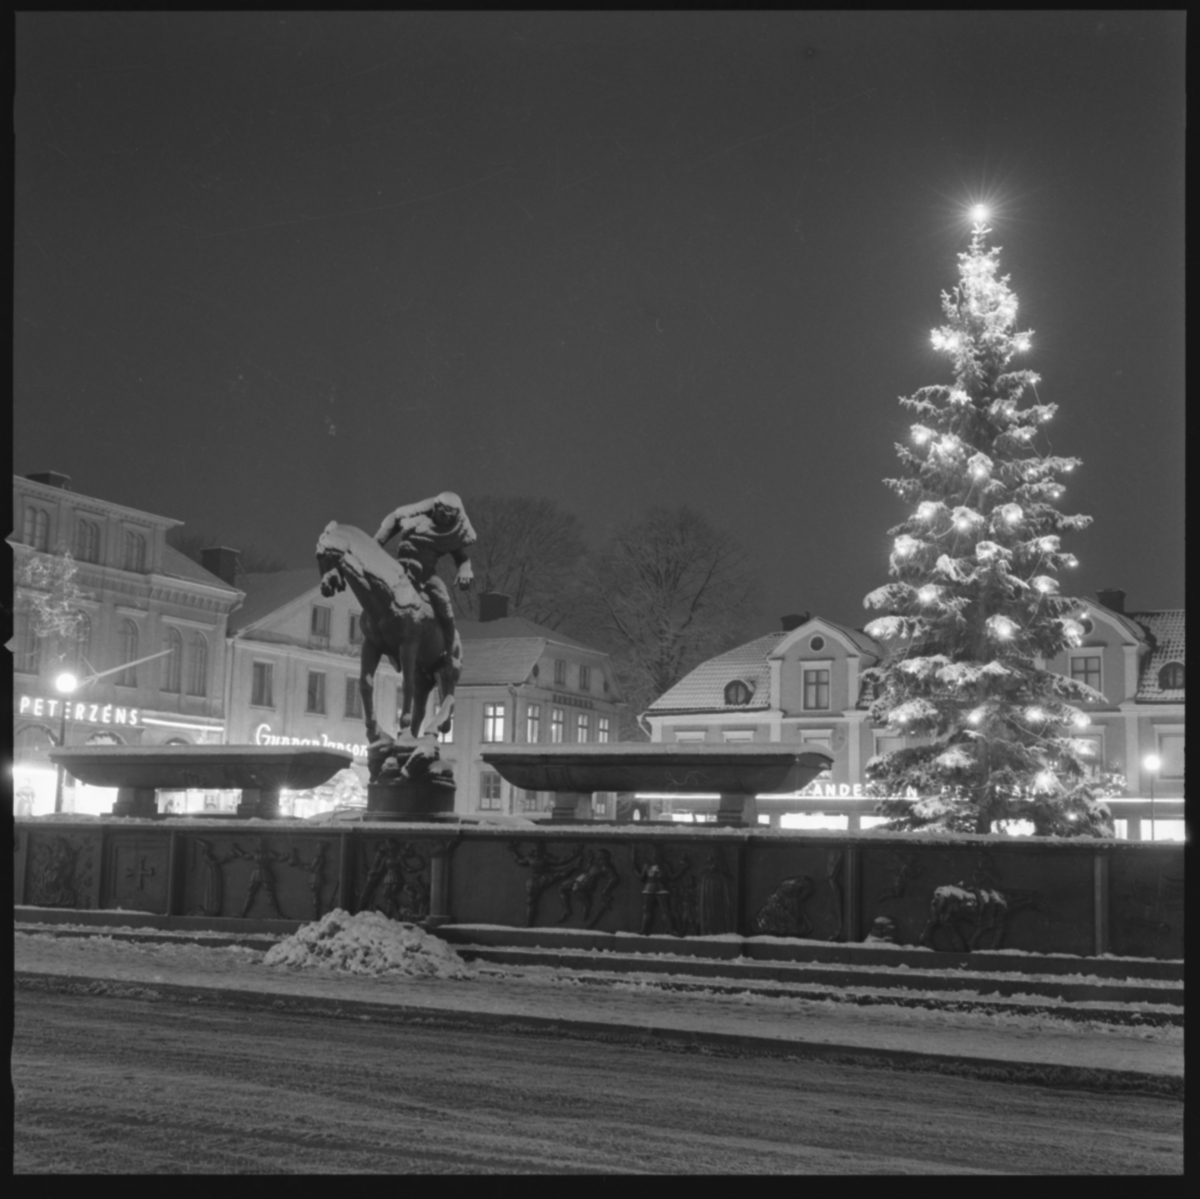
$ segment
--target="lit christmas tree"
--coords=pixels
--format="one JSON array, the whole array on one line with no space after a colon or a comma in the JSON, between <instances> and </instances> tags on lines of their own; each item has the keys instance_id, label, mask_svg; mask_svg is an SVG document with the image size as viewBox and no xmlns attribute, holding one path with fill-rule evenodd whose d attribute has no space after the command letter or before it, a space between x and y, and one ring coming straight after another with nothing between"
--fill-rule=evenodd
<instances>
[{"instance_id":1,"label":"lit christmas tree","mask_svg":"<svg viewBox=\"0 0 1200 1199\"><path fill-rule=\"evenodd\" d=\"M999 248L986 248L986 213L977 209L970 248L959 256L959 284L941 298L948 323L932 332L932 343L953 361L954 384L925 387L900 402L915 414L910 445L897 445L906 476L884 481L913 509L909 518L892 530L891 582L866 596L865 605L888 611L865 628L890 648L883 664L864 674L876 687L871 716L908 739L908 747L870 759L867 774L894 828L988 833L996 820L1028 819L1037 834L1112 836L1111 816L1087 782L1074 732L1089 720L1075 704L1103 699L1095 690L1037 665L1082 639L1078 602L1059 596L1058 572L1077 563L1060 548L1060 534L1090 525L1091 517L1063 515L1055 505L1066 490L1060 480L1079 460L1050 455L1044 429L1057 406L1022 400L1028 391L1037 400L1035 372L1008 369L1013 358L1029 349L1031 334L1015 331L1017 299L998 270ZM916 792L918 801L893 798Z\"/></svg>"}]
</instances>

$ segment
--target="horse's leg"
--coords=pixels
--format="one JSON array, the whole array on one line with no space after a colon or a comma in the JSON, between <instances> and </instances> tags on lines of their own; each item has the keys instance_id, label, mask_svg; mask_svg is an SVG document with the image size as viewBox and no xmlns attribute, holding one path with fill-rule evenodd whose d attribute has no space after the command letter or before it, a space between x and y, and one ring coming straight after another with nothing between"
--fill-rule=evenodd
<instances>
[{"instance_id":1,"label":"horse's leg","mask_svg":"<svg viewBox=\"0 0 1200 1199\"><path fill-rule=\"evenodd\" d=\"M368 744L372 744L380 740L380 731L375 719L374 700L374 691L375 673L382 656L382 650L370 640L364 640L361 648L359 687L367 733Z\"/></svg>"},{"instance_id":2,"label":"horse's leg","mask_svg":"<svg viewBox=\"0 0 1200 1199\"><path fill-rule=\"evenodd\" d=\"M417 668L417 639L410 635L406 639L401 651L401 692L402 700L399 730L401 737L407 732L411 733Z\"/></svg>"},{"instance_id":3,"label":"horse's leg","mask_svg":"<svg viewBox=\"0 0 1200 1199\"><path fill-rule=\"evenodd\" d=\"M435 720L436 729L443 734L450 731L455 704L454 696L457 682L461 674L462 662L462 650L460 637L456 630L452 649L442 657L442 663L437 676L440 695L440 700Z\"/></svg>"}]
</instances>

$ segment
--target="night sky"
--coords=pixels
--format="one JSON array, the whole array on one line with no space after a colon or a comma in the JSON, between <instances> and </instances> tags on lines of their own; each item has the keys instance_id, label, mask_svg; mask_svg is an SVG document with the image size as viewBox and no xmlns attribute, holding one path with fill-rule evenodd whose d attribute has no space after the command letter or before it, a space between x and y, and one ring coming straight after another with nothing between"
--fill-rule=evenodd
<instances>
[{"instance_id":1,"label":"night sky","mask_svg":"<svg viewBox=\"0 0 1200 1199\"><path fill-rule=\"evenodd\" d=\"M64 471L75 490L186 521L188 529L304 565L329 519L375 528L390 508L444 490L546 496L579 515L592 541L652 504L692 504L736 533L760 562L764 589L756 633L803 609L861 626L863 594L887 580L888 531L905 513L881 479L899 471L892 444L908 434L898 396L951 377L928 340L969 235L967 206L984 199L1033 344L1042 400L1061 405L1051 428L1053 452L1081 457L1061 507L1096 519L1063 545L1081 559L1063 592L1124 587L1131 609L1183 606L1184 14L1074 13L468 14L18 14L16 23L15 472Z\"/></svg>"}]
</instances>

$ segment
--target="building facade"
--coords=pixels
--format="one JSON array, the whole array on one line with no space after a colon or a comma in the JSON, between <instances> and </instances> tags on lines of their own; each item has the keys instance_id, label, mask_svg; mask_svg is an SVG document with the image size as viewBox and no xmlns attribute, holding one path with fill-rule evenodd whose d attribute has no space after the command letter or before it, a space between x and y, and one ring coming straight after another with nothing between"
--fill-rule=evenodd
<instances>
[{"instance_id":1,"label":"building facade","mask_svg":"<svg viewBox=\"0 0 1200 1199\"><path fill-rule=\"evenodd\" d=\"M362 612L349 588L329 598L321 596L315 568L243 577L246 599L230 623L226 700L228 740L232 743L316 745L345 749L355 755L354 778L344 778L341 798L346 804L365 803L367 740L358 683ZM464 649L463 672L457 688L453 728L440 739L440 755L453 766L457 785L456 811L530 815L549 810L552 798L518 791L481 763L479 755L489 744L606 740L616 735L618 701L608 656L523 618L508 616L502 602L488 604L490 620L457 622ZM374 695L377 723L385 732L396 733L401 705L400 678L386 661L377 668ZM294 814L307 815L312 797L303 797ZM613 803L610 796L597 799L598 812Z\"/></svg>"},{"instance_id":2,"label":"building facade","mask_svg":"<svg viewBox=\"0 0 1200 1199\"><path fill-rule=\"evenodd\" d=\"M53 745L112 744L145 745L221 743L224 739L225 647L227 619L243 593L166 544L166 531L182 522L71 491L69 477L48 473L14 479L14 532L10 539L16 576L22 578L31 555L48 559L65 550L74 558L83 619L78 635L68 641L36 636L30 608L39 600L36 587L16 586L13 636L15 809L21 814L52 810L56 776L46 753ZM86 789L67 778L63 806L69 811L108 810L109 792L89 807ZM67 700L55 687L55 678L66 670L75 675L80 686Z\"/></svg>"},{"instance_id":3,"label":"building facade","mask_svg":"<svg viewBox=\"0 0 1200 1199\"><path fill-rule=\"evenodd\" d=\"M808 615L785 618L784 627L703 663L651 705L645 714L654 742L774 742L819 748L834 758L832 769L793 797L759 797L760 820L809 827L869 827L880 820L873 815L877 801L866 793L865 765L872 756L902 747L907 741L872 721L861 672L881 662L884 647L861 631ZM1087 757L1091 774L1124 777L1126 795L1109 801L1119 837L1150 836L1149 818L1153 809L1156 836L1183 835L1185 644L1183 610L1125 613L1123 592L1111 591L1083 603L1084 643L1041 665L1085 682L1105 695L1104 703L1082 705L1091 723L1074 735L1092 745ZM707 816L716 800L671 802L677 815Z\"/></svg>"}]
</instances>

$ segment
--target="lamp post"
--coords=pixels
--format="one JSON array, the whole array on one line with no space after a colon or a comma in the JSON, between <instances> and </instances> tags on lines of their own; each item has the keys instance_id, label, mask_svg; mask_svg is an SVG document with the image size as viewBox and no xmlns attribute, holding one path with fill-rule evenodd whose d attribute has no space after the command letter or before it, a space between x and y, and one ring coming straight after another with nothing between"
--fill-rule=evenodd
<instances>
[{"instance_id":1,"label":"lamp post","mask_svg":"<svg viewBox=\"0 0 1200 1199\"><path fill-rule=\"evenodd\" d=\"M1150 782L1151 822L1151 841L1156 840L1155 825L1155 778L1162 765L1161 757L1156 754L1149 754L1143 760L1143 765L1149 774Z\"/></svg>"},{"instance_id":2,"label":"lamp post","mask_svg":"<svg viewBox=\"0 0 1200 1199\"><path fill-rule=\"evenodd\" d=\"M62 672L55 680L55 686L61 695L62 710L58 743L60 749L65 747L65 740L67 717L70 706L70 697L79 685L75 675L69 672ZM54 806L55 813L61 813L63 799L64 767L61 761L57 767L57 773Z\"/></svg>"}]
</instances>

